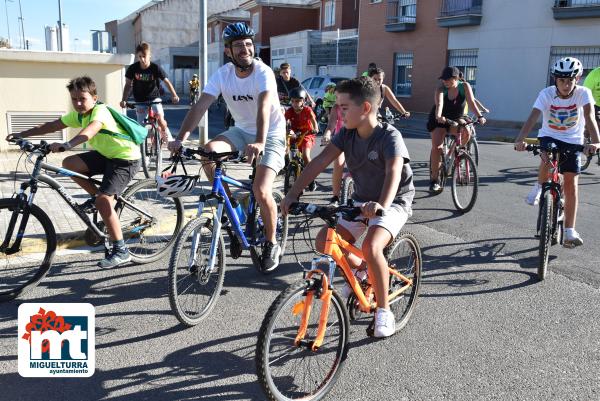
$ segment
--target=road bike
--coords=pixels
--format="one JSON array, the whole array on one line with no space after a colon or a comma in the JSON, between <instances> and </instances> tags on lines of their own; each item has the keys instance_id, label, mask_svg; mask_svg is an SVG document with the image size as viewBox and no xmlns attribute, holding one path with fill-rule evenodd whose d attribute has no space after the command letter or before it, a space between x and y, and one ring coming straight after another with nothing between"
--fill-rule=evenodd
<instances>
[{"instance_id":1,"label":"road bike","mask_svg":"<svg viewBox=\"0 0 600 401\"><path fill-rule=\"evenodd\" d=\"M289 214L306 214L310 219L318 217L327 223L326 248L322 257L313 259L310 270L304 272L303 279L284 290L271 305L261 325L255 359L259 382L268 400L279 401L296 399L309 400L320 400L331 390L344 366L348 350L350 319L356 319L362 314L373 314L377 306L371 282L368 275L360 281L354 274L343 252L351 253L364 260L362 251L343 239L336 231L339 214L350 221L360 216L360 208L351 206L318 206L306 203L296 203L291 206ZM396 318L396 331L401 330L407 323L415 309L421 281L422 261L419 244L412 234L401 232L383 251L389 266L389 297L390 307ZM338 267L353 293L345 301L333 286L333 276ZM373 323L367 330L373 330Z\"/></svg>"},{"instance_id":2,"label":"road bike","mask_svg":"<svg viewBox=\"0 0 600 401\"><path fill-rule=\"evenodd\" d=\"M456 134L447 133L442 144L441 161L441 165L438 171L437 181L441 187L443 192L447 178L451 177L451 190L453 202L458 211L462 213L466 213L470 211L475 204L478 193L478 178L477 167L471 156L462 142L460 131ZM463 119L456 121L446 119L448 125L456 127L468 127L478 123L468 119ZM430 169L432 164L430 159Z\"/></svg>"},{"instance_id":3,"label":"road bike","mask_svg":"<svg viewBox=\"0 0 600 401\"><path fill-rule=\"evenodd\" d=\"M207 152L200 148L196 150L187 148L181 151L183 157L201 156L206 162L215 164L215 169L211 192L199 196L196 217L186 224L178 237L171 258L169 268L169 297L172 310L180 322L188 326L196 325L211 312L222 289L225 272L225 245L222 233L222 228L227 232L230 243L230 255L232 259L238 259L244 249L249 249L254 266L263 273L267 273L262 267L261 257L265 241L265 228L260 215L260 209L252 191L252 182L256 172L254 163L249 183L243 183L227 176L224 167L224 161L239 160L239 151L221 153ZM223 182L248 192L243 210L246 221L245 228L240 224L240 216L234 209L225 189ZM286 248L288 226L288 219L280 217L279 208L276 226L276 240L281 245L281 258ZM273 196L278 207L283 197L282 193L274 189Z\"/></svg>"},{"instance_id":4,"label":"road bike","mask_svg":"<svg viewBox=\"0 0 600 401\"><path fill-rule=\"evenodd\" d=\"M20 185L20 190L10 198L0 199L0 238L2 242L0 246L0 301L11 300L34 288L45 276L51 267L58 244L57 235L53 223L44 210L35 204L36 193L40 187L47 187L58 193L87 227L83 238L88 245L95 246L104 242L105 254L109 252L111 246L107 232L94 207L88 216L88 210L78 203L56 179L43 173L42 169L67 177L77 177L99 186L102 182L73 171L44 162L45 157L50 153L49 145L44 141L37 145L21 138L8 141L17 145L28 155L27 159L33 166L29 179ZM156 182L150 178L136 182L127 188L124 193L116 198L115 209L120 220L124 239L131 254L132 261L136 263L149 263L157 260L169 250L183 224L183 204L177 199L168 199L158 196Z\"/></svg>"},{"instance_id":5,"label":"road bike","mask_svg":"<svg viewBox=\"0 0 600 401\"><path fill-rule=\"evenodd\" d=\"M550 245L563 244L564 236L564 202L561 181L561 177L559 173L560 160L561 152L558 148L555 143L550 142L547 147L543 148L537 139L526 139L527 145L525 150L532 151L534 155L542 155L543 152L548 156L549 170L550 174L546 182L542 183L542 190L540 198L536 230L536 236L539 237L539 251L538 276L539 280L544 280L547 274ZM572 145L571 148L563 153L576 152L583 152L585 146L581 145Z\"/></svg>"},{"instance_id":6,"label":"road bike","mask_svg":"<svg viewBox=\"0 0 600 401\"><path fill-rule=\"evenodd\" d=\"M158 178L162 172L163 165L162 146L166 143L161 137L157 116L153 109L153 105L162 103L162 101L155 101L151 102L126 102L127 108L134 109L138 106L144 106L147 110L147 115L143 123L144 125L149 126L148 131L148 135L145 140L140 146L142 166L143 171L146 178Z\"/></svg>"}]
</instances>

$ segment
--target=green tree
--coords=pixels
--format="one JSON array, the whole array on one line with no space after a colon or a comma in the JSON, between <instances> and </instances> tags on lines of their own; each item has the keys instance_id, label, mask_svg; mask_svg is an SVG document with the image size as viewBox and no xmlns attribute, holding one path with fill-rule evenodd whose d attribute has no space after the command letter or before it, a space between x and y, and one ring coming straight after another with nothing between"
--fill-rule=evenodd
<instances>
[{"instance_id":1,"label":"green tree","mask_svg":"<svg viewBox=\"0 0 600 401\"><path fill-rule=\"evenodd\" d=\"M8 40L9 39L3 38L5 37L0 37L0 48L11 48L10 44Z\"/></svg>"}]
</instances>

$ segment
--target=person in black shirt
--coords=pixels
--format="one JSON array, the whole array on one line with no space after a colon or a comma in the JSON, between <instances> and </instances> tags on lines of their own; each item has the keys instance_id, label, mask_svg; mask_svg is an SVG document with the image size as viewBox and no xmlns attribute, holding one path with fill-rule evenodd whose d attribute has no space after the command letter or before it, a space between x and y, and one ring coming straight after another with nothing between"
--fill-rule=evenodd
<instances>
[{"instance_id":1,"label":"person in black shirt","mask_svg":"<svg viewBox=\"0 0 600 401\"><path fill-rule=\"evenodd\" d=\"M279 74L276 79L277 85L277 90L279 97L280 103L283 105L290 106L290 98L289 93L294 89L302 86L299 81L291 76L292 71L290 64L286 62L281 64ZM307 99L311 107L315 106L313 99L305 88L302 88L306 90Z\"/></svg>"},{"instance_id":2,"label":"person in black shirt","mask_svg":"<svg viewBox=\"0 0 600 401\"><path fill-rule=\"evenodd\" d=\"M132 90L135 102L147 102L160 101L160 82L163 81L171 93L173 103L178 103L179 99L172 84L168 79L163 69L158 65L150 61L151 57L150 45L145 42L141 42L136 48L136 54L138 61L127 68L125 75L126 81L120 105L122 108L126 108L126 102ZM156 115L163 140L172 140L172 136L167 126L161 103L152 106ZM147 113L147 107L140 106L135 108L137 119L142 125Z\"/></svg>"}]
</instances>

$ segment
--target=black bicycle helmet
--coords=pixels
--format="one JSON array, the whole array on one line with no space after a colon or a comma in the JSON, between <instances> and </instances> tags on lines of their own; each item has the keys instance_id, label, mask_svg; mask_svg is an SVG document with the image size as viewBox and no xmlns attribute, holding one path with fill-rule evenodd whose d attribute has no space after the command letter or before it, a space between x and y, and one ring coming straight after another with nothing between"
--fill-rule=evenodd
<instances>
[{"instance_id":1,"label":"black bicycle helmet","mask_svg":"<svg viewBox=\"0 0 600 401\"><path fill-rule=\"evenodd\" d=\"M232 42L236 40L249 38L254 40L255 33L253 29L249 27L243 22L237 22L228 25L223 31L222 37L226 46L230 46Z\"/></svg>"},{"instance_id":2,"label":"black bicycle helmet","mask_svg":"<svg viewBox=\"0 0 600 401\"><path fill-rule=\"evenodd\" d=\"M289 91L289 98L292 99L305 99L307 96L306 91L302 88L300 86Z\"/></svg>"}]
</instances>

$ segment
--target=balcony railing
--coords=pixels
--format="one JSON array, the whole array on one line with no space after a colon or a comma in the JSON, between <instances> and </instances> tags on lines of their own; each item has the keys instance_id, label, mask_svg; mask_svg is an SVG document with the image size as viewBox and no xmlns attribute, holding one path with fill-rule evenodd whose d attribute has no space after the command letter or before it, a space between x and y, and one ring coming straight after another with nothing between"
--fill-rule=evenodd
<instances>
[{"instance_id":1,"label":"balcony railing","mask_svg":"<svg viewBox=\"0 0 600 401\"><path fill-rule=\"evenodd\" d=\"M339 31L339 38L335 31L327 32L316 31L309 34L309 65L357 65L358 35L357 29L347 30Z\"/></svg>"},{"instance_id":2,"label":"balcony railing","mask_svg":"<svg viewBox=\"0 0 600 401\"><path fill-rule=\"evenodd\" d=\"M388 0L387 14L386 19L386 31L391 32L411 31L415 29L416 21L416 0Z\"/></svg>"},{"instance_id":3,"label":"balcony railing","mask_svg":"<svg viewBox=\"0 0 600 401\"><path fill-rule=\"evenodd\" d=\"M479 25L482 17L482 0L443 0L440 15L437 19L439 27L453 27L475 25Z\"/></svg>"},{"instance_id":4,"label":"balcony railing","mask_svg":"<svg viewBox=\"0 0 600 401\"><path fill-rule=\"evenodd\" d=\"M553 10L555 20L556 19L594 18L600 17L600 0L555 0Z\"/></svg>"}]
</instances>

